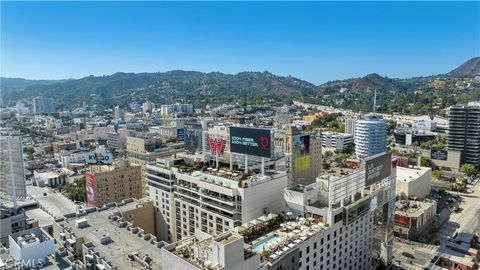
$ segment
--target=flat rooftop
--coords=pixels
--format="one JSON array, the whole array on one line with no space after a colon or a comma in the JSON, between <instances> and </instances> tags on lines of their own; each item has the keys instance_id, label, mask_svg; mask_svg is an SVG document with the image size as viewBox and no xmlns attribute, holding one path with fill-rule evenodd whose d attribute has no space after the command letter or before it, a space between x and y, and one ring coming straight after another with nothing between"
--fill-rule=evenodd
<instances>
[{"instance_id":1,"label":"flat rooftop","mask_svg":"<svg viewBox=\"0 0 480 270\"><path fill-rule=\"evenodd\" d=\"M399 166L397 166L397 170L396 179L398 181L402 181L407 182L414 181L421 177L430 170L430 168L424 167L407 168Z\"/></svg>"},{"instance_id":2,"label":"flat rooftop","mask_svg":"<svg viewBox=\"0 0 480 270\"><path fill-rule=\"evenodd\" d=\"M260 173L256 172L250 172L246 174L245 172L236 170L230 171L225 169L207 168L205 171L196 170L189 172L185 172L196 178L200 181L204 181L213 184L225 187L231 189L242 188L246 188L249 186L259 184L263 182L275 179L287 174L285 172L281 172L273 170L265 170L264 176Z\"/></svg>"},{"instance_id":3,"label":"flat rooftop","mask_svg":"<svg viewBox=\"0 0 480 270\"><path fill-rule=\"evenodd\" d=\"M120 211L126 211L137 207L138 199L120 206L115 206L103 211L95 211L80 217L66 218L62 221L56 222L63 225L68 228L78 237L84 237L94 244L94 249L97 251L114 265L116 265L121 269L127 268L138 269L143 268L140 264L129 259L128 254L136 254L140 257L147 256L153 260L150 265L152 269L163 269L159 260L161 256L160 249L163 245L163 241L158 244L152 244L150 240L144 240L145 236L141 237L135 233L133 229L128 230L126 227L121 227L113 220L108 218L113 212ZM82 219L87 220L88 226L80 228L77 227L77 221L82 221ZM107 243L101 241L105 237L110 237L110 241Z\"/></svg>"},{"instance_id":4,"label":"flat rooftop","mask_svg":"<svg viewBox=\"0 0 480 270\"><path fill-rule=\"evenodd\" d=\"M414 217L419 216L424 213L424 211L433 205L435 203L432 201L426 201L428 200L422 201L400 200L396 202L396 213L403 213L408 215L409 216Z\"/></svg>"}]
</instances>

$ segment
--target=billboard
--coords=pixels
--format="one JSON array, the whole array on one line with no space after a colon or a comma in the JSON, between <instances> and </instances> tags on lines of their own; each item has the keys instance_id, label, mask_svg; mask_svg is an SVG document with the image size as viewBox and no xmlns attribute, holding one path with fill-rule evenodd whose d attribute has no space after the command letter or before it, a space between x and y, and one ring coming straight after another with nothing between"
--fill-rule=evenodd
<instances>
[{"instance_id":1,"label":"billboard","mask_svg":"<svg viewBox=\"0 0 480 270\"><path fill-rule=\"evenodd\" d=\"M189 125L185 125L185 137L184 146L187 151L191 153L196 153L196 152L200 153L202 150L202 126L200 125L193 124Z\"/></svg>"},{"instance_id":2,"label":"billboard","mask_svg":"<svg viewBox=\"0 0 480 270\"><path fill-rule=\"evenodd\" d=\"M207 139L209 148L212 155L217 155L215 154L221 155L224 153L225 145L226 145L226 141L222 139L212 138L214 137L208 137Z\"/></svg>"},{"instance_id":3,"label":"billboard","mask_svg":"<svg viewBox=\"0 0 480 270\"><path fill-rule=\"evenodd\" d=\"M106 165L112 165L113 161L113 157L112 153L102 153L90 152L85 155L85 159L87 164Z\"/></svg>"},{"instance_id":4,"label":"billboard","mask_svg":"<svg viewBox=\"0 0 480 270\"><path fill-rule=\"evenodd\" d=\"M395 214L395 224L401 226L405 227L409 227L409 220L407 216L399 215L400 214Z\"/></svg>"},{"instance_id":5,"label":"billboard","mask_svg":"<svg viewBox=\"0 0 480 270\"><path fill-rule=\"evenodd\" d=\"M95 183L93 174L87 172L85 175L86 181L86 190L87 204L94 206L96 206L96 200L95 187Z\"/></svg>"},{"instance_id":6,"label":"billboard","mask_svg":"<svg viewBox=\"0 0 480 270\"><path fill-rule=\"evenodd\" d=\"M300 172L306 170L310 168L310 135L297 135L299 136L294 136L293 141L293 150L294 168L295 172Z\"/></svg>"},{"instance_id":7,"label":"billboard","mask_svg":"<svg viewBox=\"0 0 480 270\"><path fill-rule=\"evenodd\" d=\"M367 197L363 199L356 202L355 203L344 208L343 215L344 225L348 225L354 222L371 211L372 198L371 197Z\"/></svg>"},{"instance_id":8,"label":"billboard","mask_svg":"<svg viewBox=\"0 0 480 270\"><path fill-rule=\"evenodd\" d=\"M185 137L185 129L183 128L179 129L177 129L176 134L176 138L180 141L184 141Z\"/></svg>"},{"instance_id":9,"label":"billboard","mask_svg":"<svg viewBox=\"0 0 480 270\"><path fill-rule=\"evenodd\" d=\"M239 127L230 127L230 152L236 153L269 158L272 156L271 131L266 129L247 128Z\"/></svg>"},{"instance_id":10,"label":"billboard","mask_svg":"<svg viewBox=\"0 0 480 270\"><path fill-rule=\"evenodd\" d=\"M445 162L448 158L448 151L442 150L431 150L431 159L440 160L444 160Z\"/></svg>"},{"instance_id":11,"label":"billboard","mask_svg":"<svg viewBox=\"0 0 480 270\"><path fill-rule=\"evenodd\" d=\"M365 185L368 186L378 182L386 178L391 175L391 170L392 162L390 153L384 153L366 159L365 162L366 176L365 181Z\"/></svg>"}]
</instances>

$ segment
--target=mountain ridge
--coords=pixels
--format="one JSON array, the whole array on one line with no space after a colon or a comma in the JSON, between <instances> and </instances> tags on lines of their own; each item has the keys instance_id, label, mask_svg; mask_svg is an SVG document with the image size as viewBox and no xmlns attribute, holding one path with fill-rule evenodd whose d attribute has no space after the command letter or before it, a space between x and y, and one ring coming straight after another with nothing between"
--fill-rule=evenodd
<instances>
[{"instance_id":1,"label":"mountain ridge","mask_svg":"<svg viewBox=\"0 0 480 270\"><path fill-rule=\"evenodd\" d=\"M211 72L207 73L196 71L172 70L165 72L137 73L117 72L110 75L96 76L89 76L74 80L60 81L53 81L39 85L27 85L14 91L2 91L2 98L8 101L31 98L38 95L55 97L57 108L67 108L80 105L83 101L93 105L98 105L97 109L108 108L117 105L127 106L132 101L141 102L148 100L156 103L187 102L193 103L197 107L203 107L207 104L218 105L227 103L254 104L262 105L266 100L281 103L289 102L295 99L303 99L321 104L351 107L360 110L371 106L366 104L374 91L394 101L416 103L419 99L414 94L424 95L425 103L433 102L431 91L443 91L438 102L443 103L462 98L468 100L477 97L477 92L459 90L455 97L448 96L454 94L445 87L455 87L448 83L441 89L432 89L430 82L438 78L454 77L450 75L440 75L402 79L385 77L375 73L370 73L363 77L332 81L317 85L311 83L292 76L279 76L268 72L246 71L233 74L228 74L220 72ZM385 106L387 110L401 110L402 106ZM402 95L410 95L405 99L401 99Z\"/></svg>"}]
</instances>

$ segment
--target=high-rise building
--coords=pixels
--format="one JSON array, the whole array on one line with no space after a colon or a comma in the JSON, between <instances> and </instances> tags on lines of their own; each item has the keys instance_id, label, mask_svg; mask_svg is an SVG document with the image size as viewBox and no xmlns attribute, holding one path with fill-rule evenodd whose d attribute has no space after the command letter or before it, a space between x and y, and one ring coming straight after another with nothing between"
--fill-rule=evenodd
<instances>
[{"instance_id":1,"label":"high-rise building","mask_svg":"<svg viewBox=\"0 0 480 270\"><path fill-rule=\"evenodd\" d=\"M157 158L168 157L176 153L183 151L183 143L170 143L168 144L158 136L151 136L148 134L136 134L135 137L131 136L126 136L126 154L129 161L133 164L140 165L141 169L142 188L143 196L147 195L146 166L148 164L154 164Z\"/></svg>"},{"instance_id":2,"label":"high-rise building","mask_svg":"<svg viewBox=\"0 0 480 270\"><path fill-rule=\"evenodd\" d=\"M289 177L289 186L293 186L297 184L302 184L307 185L315 182L316 177L320 176L322 165L322 140L320 135L305 133L299 130L296 127L292 126L287 129L284 135L284 137L281 141L281 145L287 158L287 170Z\"/></svg>"},{"instance_id":3,"label":"high-rise building","mask_svg":"<svg viewBox=\"0 0 480 270\"><path fill-rule=\"evenodd\" d=\"M125 109L119 106L116 106L114 110L114 120L124 120L125 116Z\"/></svg>"},{"instance_id":4,"label":"high-rise building","mask_svg":"<svg viewBox=\"0 0 480 270\"><path fill-rule=\"evenodd\" d=\"M120 160L113 164L113 166L101 165L90 165L90 170L85 175L86 179L87 199L88 204L94 206L101 207L106 204L113 202L120 202L125 199L131 198L135 198L139 199L143 197L142 188L141 170L140 166L132 165L131 166L127 160Z\"/></svg>"},{"instance_id":5,"label":"high-rise building","mask_svg":"<svg viewBox=\"0 0 480 270\"><path fill-rule=\"evenodd\" d=\"M364 158L378 154L386 151L387 141L387 122L381 115L371 114L362 119L357 119L355 127L355 153L358 158Z\"/></svg>"},{"instance_id":6,"label":"high-rise building","mask_svg":"<svg viewBox=\"0 0 480 270\"><path fill-rule=\"evenodd\" d=\"M346 118L345 121L345 132L346 134L353 135L354 138L355 136L355 132L356 122L357 118L355 117L353 118Z\"/></svg>"},{"instance_id":7,"label":"high-rise building","mask_svg":"<svg viewBox=\"0 0 480 270\"><path fill-rule=\"evenodd\" d=\"M194 235L196 230L215 235L220 234L251 220L267 211L282 212L284 207L283 190L287 184L287 175L283 172L268 170L263 174L246 173L242 170L225 171L221 169L209 168L204 170L186 164L176 165L180 160L159 160L156 165L148 165L147 169L148 191L149 197L155 202L157 223L164 224L161 229L170 231L156 231L161 240L175 241Z\"/></svg>"},{"instance_id":8,"label":"high-rise building","mask_svg":"<svg viewBox=\"0 0 480 270\"><path fill-rule=\"evenodd\" d=\"M144 114L152 112L153 108L153 104L149 101L147 101L142 104L142 110Z\"/></svg>"},{"instance_id":9,"label":"high-rise building","mask_svg":"<svg viewBox=\"0 0 480 270\"><path fill-rule=\"evenodd\" d=\"M34 114L35 113L39 114L44 113L51 113L55 112L54 104L53 102L53 98L49 98L37 97L33 99Z\"/></svg>"},{"instance_id":10,"label":"high-rise building","mask_svg":"<svg viewBox=\"0 0 480 270\"><path fill-rule=\"evenodd\" d=\"M469 163L480 167L480 106L473 106L459 105L450 107L449 112L449 127L447 140L448 150L462 151L462 157L461 159L462 163Z\"/></svg>"},{"instance_id":11,"label":"high-rise building","mask_svg":"<svg viewBox=\"0 0 480 270\"><path fill-rule=\"evenodd\" d=\"M2 132L0 135L0 175L0 195L11 199L21 197L27 197L26 187L24 165L22 142L22 138L21 135L13 134L6 132Z\"/></svg>"}]
</instances>

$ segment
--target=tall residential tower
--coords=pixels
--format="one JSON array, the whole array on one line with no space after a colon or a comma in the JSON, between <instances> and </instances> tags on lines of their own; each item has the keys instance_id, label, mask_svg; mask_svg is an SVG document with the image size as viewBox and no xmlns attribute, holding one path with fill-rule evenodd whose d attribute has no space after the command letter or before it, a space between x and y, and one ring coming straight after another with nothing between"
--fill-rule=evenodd
<instances>
[{"instance_id":1,"label":"tall residential tower","mask_svg":"<svg viewBox=\"0 0 480 270\"><path fill-rule=\"evenodd\" d=\"M459 105L457 106L452 106L449 111L449 128L447 142L448 146L448 150L462 151L462 163L469 163L480 167L480 106L473 106Z\"/></svg>"}]
</instances>

